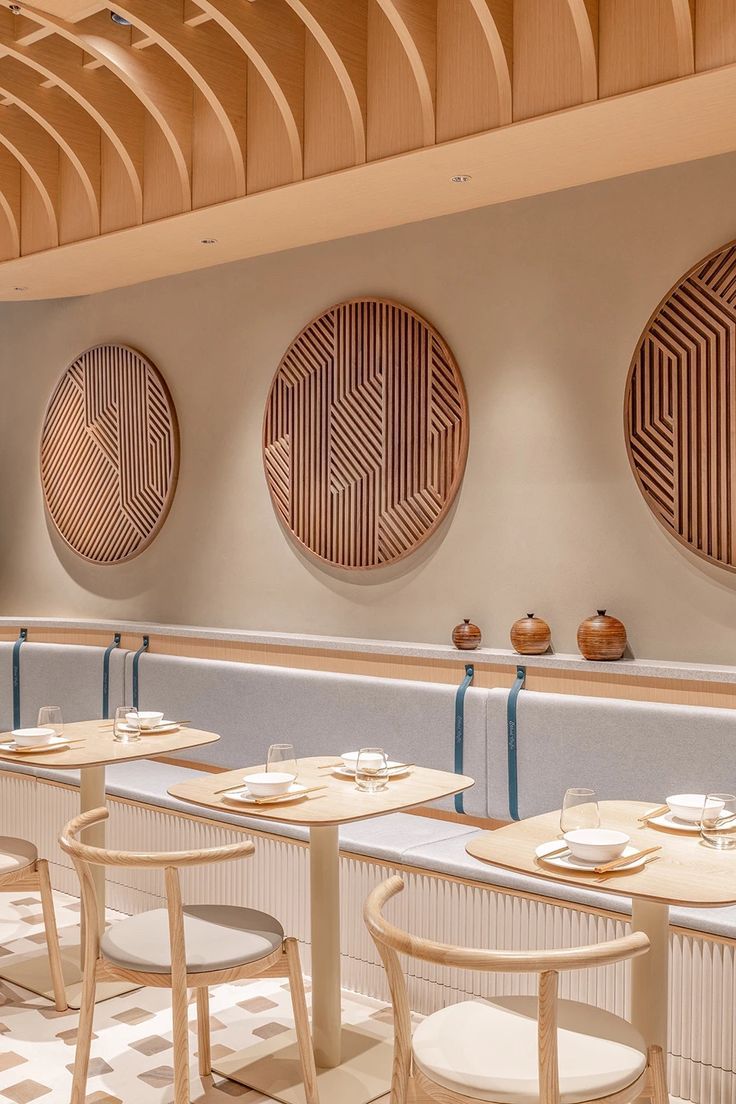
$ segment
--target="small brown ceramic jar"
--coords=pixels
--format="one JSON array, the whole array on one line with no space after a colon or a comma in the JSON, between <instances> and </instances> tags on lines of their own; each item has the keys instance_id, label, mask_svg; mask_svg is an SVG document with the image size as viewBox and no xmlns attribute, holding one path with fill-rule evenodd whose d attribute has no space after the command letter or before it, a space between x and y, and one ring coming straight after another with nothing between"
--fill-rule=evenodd
<instances>
[{"instance_id":1,"label":"small brown ceramic jar","mask_svg":"<svg viewBox=\"0 0 736 1104\"><path fill-rule=\"evenodd\" d=\"M469 619L464 619L463 623L456 626L453 631L452 636L453 643L458 649L465 650L474 650L481 644L481 632L478 626L471 623Z\"/></svg>"},{"instance_id":2,"label":"small brown ceramic jar","mask_svg":"<svg viewBox=\"0 0 736 1104\"><path fill-rule=\"evenodd\" d=\"M579 627L577 635L577 644L584 659L602 661L617 660L623 657L627 642L625 625L617 618L607 615L605 610L598 610L596 616L584 620Z\"/></svg>"},{"instance_id":3,"label":"small brown ceramic jar","mask_svg":"<svg viewBox=\"0 0 736 1104\"><path fill-rule=\"evenodd\" d=\"M512 646L517 653L524 655L540 655L547 651L551 642L551 631L549 625L542 619L537 617L532 613L528 613L525 618L519 619L512 625L510 635Z\"/></svg>"}]
</instances>

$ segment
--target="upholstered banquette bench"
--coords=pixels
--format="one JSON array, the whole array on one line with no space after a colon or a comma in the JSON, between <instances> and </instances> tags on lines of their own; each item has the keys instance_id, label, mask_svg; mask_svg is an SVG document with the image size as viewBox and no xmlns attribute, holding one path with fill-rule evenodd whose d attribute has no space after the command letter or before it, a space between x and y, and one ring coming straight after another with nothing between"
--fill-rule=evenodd
<instances>
[{"instance_id":1,"label":"upholstered banquette bench","mask_svg":"<svg viewBox=\"0 0 736 1104\"><path fill-rule=\"evenodd\" d=\"M106 780L112 808L111 839L118 830L128 845L204 845L227 834L251 833L260 841L261 861L249 866L247 885L236 876L222 891L253 906L290 911L289 923L308 944L306 830L275 823L264 833L263 822L225 811L204 816L168 794L169 787L205 769L228 769L262 761L269 743L289 739L303 757L379 743L403 759L446 770L457 767L460 733L462 769L477 782L464 796L460 816L453 798L441 803L437 817L397 814L341 828L345 906L343 948L347 983L365 993L382 992L382 975L360 925L359 906L369 888L389 870L404 869L415 892L403 895L429 935L461 941L533 947L590 941L623 931L631 905L624 899L495 869L466 854L466 844L479 830L476 819L509 820L511 806L522 817L557 808L568 785L591 785L603 799L621 797L656 802L672 792L730 788L736 738L736 711L521 691L516 704L517 779L512 800L508 767L508 690L469 688L459 696L457 686L123 651L26 642L19 646L0 642L0 727L34 723L40 704L60 704L69 721L101 715L104 669L106 709L137 697L141 708L155 708L221 734L220 742L173 761L149 760L109 767ZM673 968L680 992L702 1002L699 1018L673 1003L671 1041L674 1094L704 1101L716 1081L731 1092L736 1044L722 1033L702 1030L700 1021L723 1013L723 994L736 994L736 908L709 910L672 909ZM54 842L59 827L76 806L74 772L28 768L4 763L0 832L22 831L48 853L57 887L74 892L74 880ZM145 877L135 884L111 886L110 904L127 912L150 905L150 887ZM418 1011L431 1008L445 982L439 971L420 971L414 979L413 1002ZM626 1008L626 980L615 970L589 998L620 1013ZM580 987L594 983L584 973L569 984ZM511 983L501 977L495 992Z\"/></svg>"}]
</instances>

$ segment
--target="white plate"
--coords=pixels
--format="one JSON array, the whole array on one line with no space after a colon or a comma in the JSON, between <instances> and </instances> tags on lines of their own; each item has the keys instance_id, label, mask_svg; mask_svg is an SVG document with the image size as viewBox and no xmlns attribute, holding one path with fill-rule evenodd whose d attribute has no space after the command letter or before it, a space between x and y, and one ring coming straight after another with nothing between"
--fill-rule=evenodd
<instances>
[{"instance_id":1,"label":"white plate","mask_svg":"<svg viewBox=\"0 0 736 1104\"><path fill-rule=\"evenodd\" d=\"M160 724L150 728L145 728L141 727L139 731L141 735L151 735L172 733L178 731L180 726L175 722L164 719ZM135 727L126 722L119 726L120 730L129 733L138 731Z\"/></svg>"},{"instance_id":2,"label":"white plate","mask_svg":"<svg viewBox=\"0 0 736 1104\"><path fill-rule=\"evenodd\" d=\"M405 766L401 766L397 761L388 761L388 777L396 777L407 773L411 768ZM333 773L344 777L351 778L355 778L355 769L343 765L333 768Z\"/></svg>"},{"instance_id":3,"label":"white plate","mask_svg":"<svg viewBox=\"0 0 736 1104\"><path fill-rule=\"evenodd\" d=\"M543 859L546 864L563 870L593 872L598 865L605 865L605 862L587 862L573 858L569 853L547 858L545 857L547 852L556 850L562 845L558 839L537 846L535 853L538 859ZM616 872L637 869L645 864L646 857L619 866ZM628 844L620 857L637 854L642 848Z\"/></svg>"},{"instance_id":4,"label":"white plate","mask_svg":"<svg viewBox=\"0 0 736 1104\"><path fill-rule=\"evenodd\" d=\"M249 805L276 804L295 800L301 797L306 791L307 787L298 783L292 783L288 790L283 794L273 797L256 797L246 788L234 788L221 796L226 799Z\"/></svg>"},{"instance_id":5,"label":"white plate","mask_svg":"<svg viewBox=\"0 0 736 1104\"><path fill-rule=\"evenodd\" d=\"M34 746L18 746L13 742L3 745L3 749L19 754L32 754L46 751L52 748L55 750L61 750L69 746L70 741L68 737L56 735L49 740L42 744Z\"/></svg>"},{"instance_id":6,"label":"white plate","mask_svg":"<svg viewBox=\"0 0 736 1104\"><path fill-rule=\"evenodd\" d=\"M698 834L700 830L699 824L685 821L674 816L673 812L669 811L663 815L652 818L647 821L647 825L652 825L676 831L693 834Z\"/></svg>"}]
</instances>

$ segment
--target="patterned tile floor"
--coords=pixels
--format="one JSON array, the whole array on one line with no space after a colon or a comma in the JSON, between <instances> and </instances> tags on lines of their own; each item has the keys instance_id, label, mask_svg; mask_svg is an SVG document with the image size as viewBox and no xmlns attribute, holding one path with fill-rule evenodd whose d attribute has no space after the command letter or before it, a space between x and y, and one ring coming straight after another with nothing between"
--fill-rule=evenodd
<instances>
[{"instance_id":1,"label":"patterned tile floor","mask_svg":"<svg viewBox=\"0 0 736 1104\"><path fill-rule=\"evenodd\" d=\"M169 1104L173 1097L169 991L145 989L98 1004L86 1104ZM0 1104L68 1104L76 1038L77 1012L59 1013L41 998L0 981ZM288 990L280 978L218 986L211 994L212 1042L214 1059L247 1045L287 1030L290 1014ZM31 951L45 944L38 898L27 895L0 895L0 955ZM204 1083L196 1076L196 1033L191 1035L192 1104L224 1104L234 1099L243 1104L265 1104L270 1098L215 1076ZM345 994L343 1015L346 1022L359 1022L371 1018L386 1019L387 1009L379 1003L353 994ZM78 900L56 893L57 916L62 940L71 936L80 914ZM111 912L108 917L112 923L118 915Z\"/></svg>"}]
</instances>

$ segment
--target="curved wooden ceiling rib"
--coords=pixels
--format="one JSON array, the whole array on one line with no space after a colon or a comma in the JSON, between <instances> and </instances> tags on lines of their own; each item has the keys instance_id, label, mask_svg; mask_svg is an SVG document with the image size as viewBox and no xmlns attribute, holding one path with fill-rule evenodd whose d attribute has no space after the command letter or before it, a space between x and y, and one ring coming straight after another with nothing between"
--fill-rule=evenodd
<instances>
[{"instance_id":1,"label":"curved wooden ceiling rib","mask_svg":"<svg viewBox=\"0 0 736 1104\"><path fill-rule=\"evenodd\" d=\"M694 72L694 34L693 17L689 0L649 0L645 5L638 0L600 0L600 70L599 93L601 97L614 95L682 77Z\"/></svg>"},{"instance_id":2,"label":"curved wooden ceiling rib","mask_svg":"<svg viewBox=\"0 0 736 1104\"><path fill-rule=\"evenodd\" d=\"M376 0L397 36L407 60L416 84L422 120L423 144L428 146L435 144L436 48L436 12L433 5L429 6L421 0Z\"/></svg>"},{"instance_id":3,"label":"curved wooden ceiling rib","mask_svg":"<svg viewBox=\"0 0 736 1104\"><path fill-rule=\"evenodd\" d=\"M513 114L516 121L560 110L595 100L598 95L598 67L595 35L588 4L583 0L514 0Z\"/></svg>"},{"instance_id":4,"label":"curved wooden ceiling rib","mask_svg":"<svg viewBox=\"0 0 736 1104\"><path fill-rule=\"evenodd\" d=\"M14 156L28 175L39 195L47 220L48 240L55 245L59 243L58 197L59 189L59 148L48 133L15 106L2 106L0 110L0 141Z\"/></svg>"},{"instance_id":5,"label":"curved wooden ceiling rib","mask_svg":"<svg viewBox=\"0 0 736 1104\"><path fill-rule=\"evenodd\" d=\"M18 161L6 147L0 145L0 205L5 219L7 230L7 241L3 244L3 235L0 233L0 245L4 245L4 254L3 259L11 259L20 257L20 166Z\"/></svg>"},{"instance_id":6,"label":"curved wooden ceiling rib","mask_svg":"<svg viewBox=\"0 0 736 1104\"><path fill-rule=\"evenodd\" d=\"M492 61L494 78L496 86L500 118L499 125L505 125L513 121L511 68L512 64L512 47L513 7L512 0L469 0L469 4L475 13L485 38Z\"/></svg>"},{"instance_id":7,"label":"curved wooden ceiling rib","mask_svg":"<svg viewBox=\"0 0 736 1104\"><path fill-rule=\"evenodd\" d=\"M304 28L301 22L286 4L281 5L243 2L243 0L197 0L198 6L223 28L245 54L262 79L272 96L284 125L289 146L293 180L301 180L303 173L303 140Z\"/></svg>"},{"instance_id":8,"label":"curved wooden ceiling rib","mask_svg":"<svg viewBox=\"0 0 736 1104\"><path fill-rule=\"evenodd\" d=\"M44 89L34 80L30 70L19 61L9 58L0 58L0 91L44 129L64 152L78 174L89 208L85 222L99 233L100 221L100 129L77 104L58 88Z\"/></svg>"},{"instance_id":9,"label":"curved wooden ceiling rib","mask_svg":"<svg viewBox=\"0 0 736 1104\"><path fill-rule=\"evenodd\" d=\"M138 223L143 222L143 129L144 109L138 98L110 72L103 68L92 73L79 64L78 50L55 36L30 45L20 45L0 30L0 53L19 60L66 93L97 123L118 154L130 188Z\"/></svg>"},{"instance_id":10,"label":"curved wooden ceiling rib","mask_svg":"<svg viewBox=\"0 0 736 1104\"><path fill-rule=\"evenodd\" d=\"M147 56L145 51L137 51L108 35L108 28L114 26L104 13L73 24L32 7L23 5L25 12L102 63L136 96L156 122L164 136L173 159L179 190L175 201L179 210L191 209L191 157L192 111L191 82L175 62L165 55Z\"/></svg>"},{"instance_id":11,"label":"curved wooden ceiling rib","mask_svg":"<svg viewBox=\"0 0 736 1104\"><path fill-rule=\"evenodd\" d=\"M356 165L366 161L367 63L367 0L350 5L341 0L286 0L290 6L303 22L323 52L333 70L344 95L351 122Z\"/></svg>"}]
</instances>

